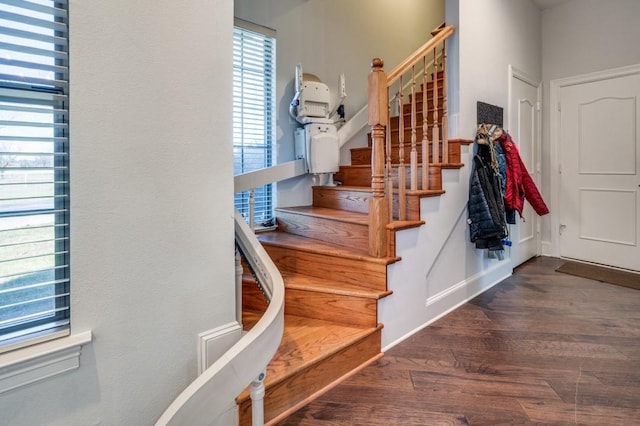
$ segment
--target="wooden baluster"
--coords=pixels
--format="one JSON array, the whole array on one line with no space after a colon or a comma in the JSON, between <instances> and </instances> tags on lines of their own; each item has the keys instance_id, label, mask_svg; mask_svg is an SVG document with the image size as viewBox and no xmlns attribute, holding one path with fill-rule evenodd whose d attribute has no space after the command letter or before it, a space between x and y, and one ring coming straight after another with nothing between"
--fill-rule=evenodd
<instances>
[{"instance_id":1,"label":"wooden baluster","mask_svg":"<svg viewBox=\"0 0 640 426\"><path fill-rule=\"evenodd\" d=\"M448 108L447 99L448 95L447 90L447 67L446 44L446 40L443 40L442 45L442 63L443 79L442 90L443 94L442 109L443 109L442 116L442 128L443 150L443 162L449 163L450 159L449 157L448 134Z\"/></svg>"},{"instance_id":2,"label":"wooden baluster","mask_svg":"<svg viewBox=\"0 0 640 426\"><path fill-rule=\"evenodd\" d=\"M404 144L405 140L404 129L405 129L404 122L404 113L403 76L400 76L399 81L399 89L400 93L399 98L399 124L398 135L399 139L398 154L398 220L406 220L406 205L405 201L406 193L406 172L404 158Z\"/></svg>"},{"instance_id":3,"label":"wooden baluster","mask_svg":"<svg viewBox=\"0 0 640 426\"><path fill-rule=\"evenodd\" d=\"M428 80L427 57L423 56L423 70L422 111L423 118L422 129L423 132L422 137L422 184L421 188L424 190L429 189L429 142L428 135L429 131L428 120Z\"/></svg>"},{"instance_id":4,"label":"wooden baluster","mask_svg":"<svg viewBox=\"0 0 640 426\"><path fill-rule=\"evenodd\" d=\"M416 86L415 65L412 68L412 80L411 111L411 142L410 165L411 190L418 190L418 168L417 143L416 124L417 120L416 103Z\"/></svg>"},{"instance_id":5,"label":"wooden baluster","mask_svg":"<svg viewBox=\"0 0 640 426\"><path fill-rule=\"evenodd\" d=\"M387 120L385 136L385 157L386 161L385 170L385 185L387 201L388 218L393 219L393 182L391 174L392 172L392 148L391 125L391 110L392 102L396 102L399 93L392 98L395 100L389 100L387 104ZM390 93L392 92L392 87L387 87L387 99L391 99Z\"/></svg>"},{"instance_id":6,"label":"wooden baluster","mask_svg":"<svg viewBox=\"0 0 640 426\"><path fill-rule=\"evenodd\" d=\"M437 49L434 47L433 54L433 123L432 141L433 157L433 163L440 163L440 156L439 145L440 141L439 126L438 103L438 77L437 54Z\"/></svg>"},{"instance_id":7,"label":"wooden baluster","mask_svg":"<svg viewBox=\"0 0 640 426\"><path fill-rule=\"evenodd\" d=\"M369 201L369 255L376 257L385 257L387 253L387 239L386 226L389 222L389 218L387 205L388 201L385 192L384 172L385 160L384 155L385 125L388 121L388 102L387 79L383 67L383 61L379 58L374 58L371 65L372 69L368 79L368 123L371 127L372 149L372 195Z\"/></svg>"}]
</instances>

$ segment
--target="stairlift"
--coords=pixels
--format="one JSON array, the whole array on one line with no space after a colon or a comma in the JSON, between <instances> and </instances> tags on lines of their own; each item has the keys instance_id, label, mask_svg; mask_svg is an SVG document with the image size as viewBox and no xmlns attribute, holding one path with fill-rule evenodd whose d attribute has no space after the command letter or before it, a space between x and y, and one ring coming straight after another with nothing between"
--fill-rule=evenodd
<instances>
[{"instance_id":1,"label":"stairlift","mask_svg":"<svg viewBox=\"0 0 640 426\"><path fill-rule=\"evenodd\" d=\"M289 112L292 118L302 125L294 131L295 154L297 159L305 159L308 173L313 174L317 185L334 186L333 174L339 170L339 141L337 133L338 125L344 122L344 109L343 102L346 97L344 73L339 75L339 98L332 103L329 87L312 74L303 73L301 64L297 64L296 68L295 83L295 95L290 105Z\"/></svg>"}]
</instances>

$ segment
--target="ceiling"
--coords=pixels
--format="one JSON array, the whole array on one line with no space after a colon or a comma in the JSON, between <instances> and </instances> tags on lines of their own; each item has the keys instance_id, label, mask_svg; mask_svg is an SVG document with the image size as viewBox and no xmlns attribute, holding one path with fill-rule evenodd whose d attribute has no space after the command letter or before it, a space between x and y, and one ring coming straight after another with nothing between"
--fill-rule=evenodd
<instances>
[{"instance_id":1,"label":"ceiling","mask_svg":"<svg viewBox=\"0 0 640 426\"><path fill-rule=\"evenodd\" d=\"M534 4L535 4L542 10L551 8L566 2L571 1L569 0L533 0Z\"/></svg>"}]
</instances>

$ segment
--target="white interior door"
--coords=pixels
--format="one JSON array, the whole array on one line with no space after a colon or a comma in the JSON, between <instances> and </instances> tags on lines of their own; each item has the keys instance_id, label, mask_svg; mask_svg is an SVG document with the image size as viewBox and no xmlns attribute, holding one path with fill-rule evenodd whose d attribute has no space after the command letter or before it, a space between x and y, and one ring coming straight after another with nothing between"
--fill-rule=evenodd
<instances>
[{"instance_id":1,"label":"white interior door","mask_svg":"<svg viewBox=\"0 0 640 426\"><path fill-rule=\"evenodd\" d=\"M640 130L637 125L640 121L640 73L621 76L608 76L600 79L562 87L560 91L559 112L560 175L559 183L560 239L560 256L640 271Z\"/></svg>"},{"instance_id":2,"label":"white interior door","mask_svg":"<svg viewBox=\"0 0 640 426\"><path fill-rule=\"evenodd\" d=\"M512 69L510 86L509 115L508 130L516 143L523 161L536 184L540 188L539 146L540 142L540 89L540 83L532 80L516 70ZM510 225L511 255L511 260L514 267L539 254L540 229L539 224L539 217L526 201L523 212L523 220L518 217L516 225Z\"/></svg>"}]
</instances>

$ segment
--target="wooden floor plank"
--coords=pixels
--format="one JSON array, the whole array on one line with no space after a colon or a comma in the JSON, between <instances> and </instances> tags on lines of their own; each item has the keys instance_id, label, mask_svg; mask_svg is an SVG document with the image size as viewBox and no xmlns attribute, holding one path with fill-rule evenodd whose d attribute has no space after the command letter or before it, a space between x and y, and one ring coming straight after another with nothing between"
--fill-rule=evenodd
<instances>
[{"instance_id":1,"label":"wooden floor plank","mask_svg":"<svg viewBox=\"0 0 640 426\"><path fill-rule=\"evenodd\" d=\"M616 407L610 407L593 405L588 406L571 403L539 401L522 401L523 408L532 422L544 424L591 425L597 426L618 425L634 425L635 423L629 419L640 419L640 409L623 409ZM567 419L561 421L558 419Z\"/></svg>"},{"instance_id":2,"label":"wooden floor plank","mask_svg":"<svg viewBox=\"0 0 640 426\"><path fill-rule=\"evenodd\" d=\"M279 425L511 425L517 424L590 425L640 425L640 291L555 272L562 259L539 257L516 269L514 275L388 351L385 356L284 420Z\"/></svg>"}]
</instances>

